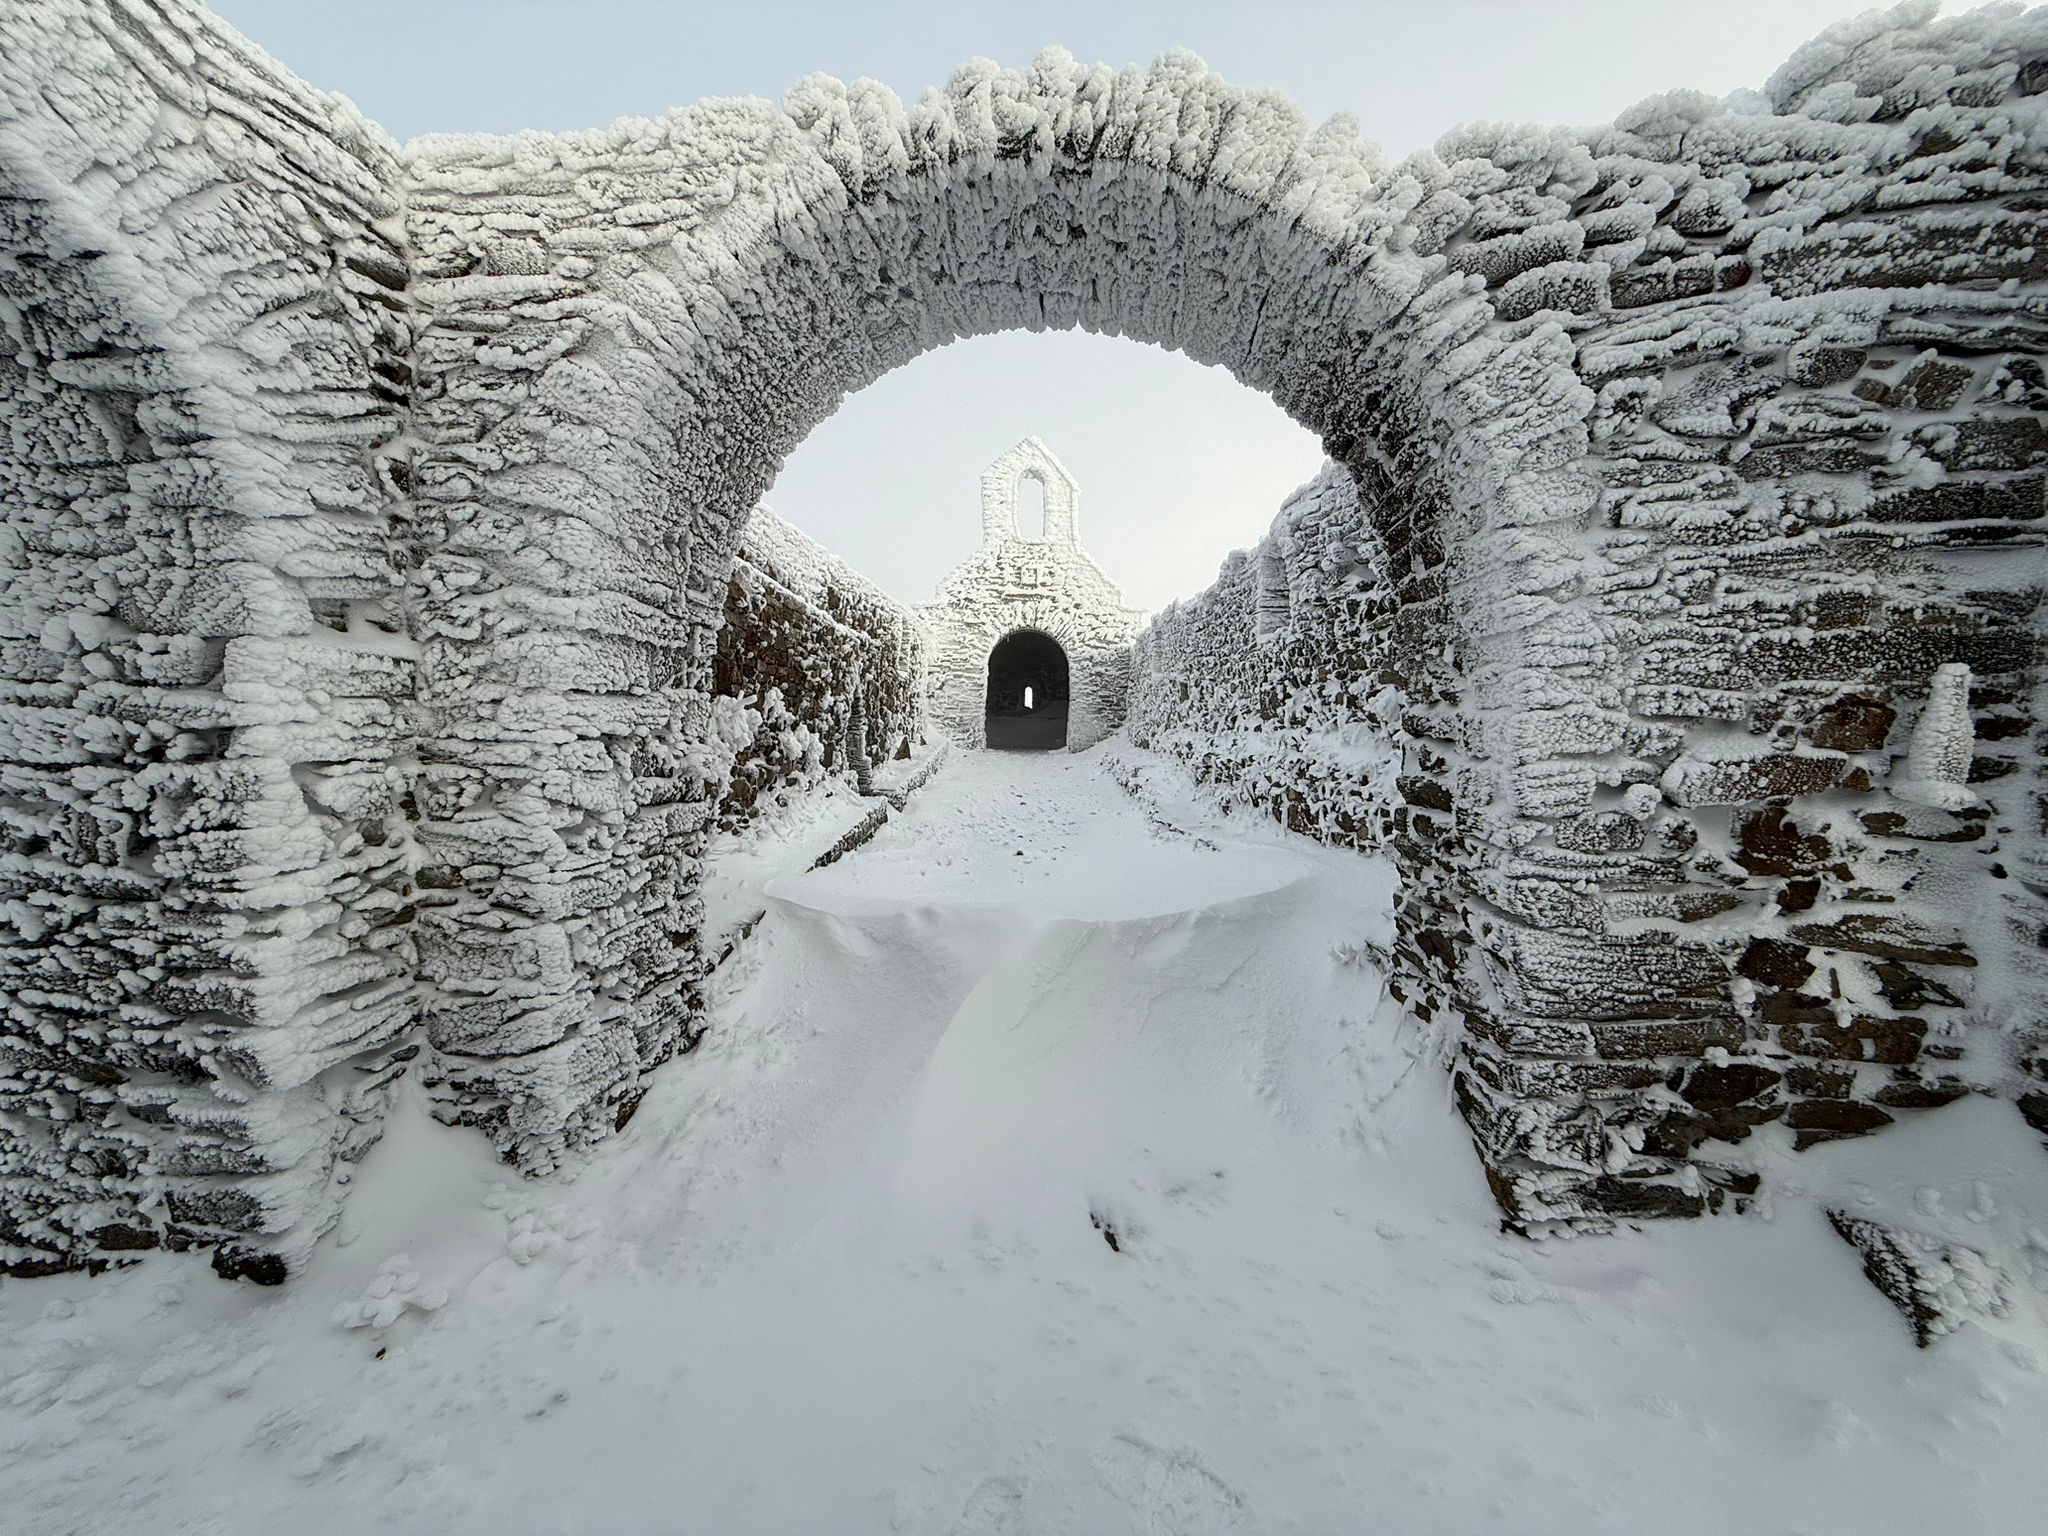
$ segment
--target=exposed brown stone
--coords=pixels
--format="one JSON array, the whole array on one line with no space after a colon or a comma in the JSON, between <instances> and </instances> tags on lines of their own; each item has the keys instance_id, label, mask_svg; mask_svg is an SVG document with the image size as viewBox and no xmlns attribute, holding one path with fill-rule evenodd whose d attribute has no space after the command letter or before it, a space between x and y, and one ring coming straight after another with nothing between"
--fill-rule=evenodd
<instances>
[{"instance_id":1,"label":"exposed brown stone","mask_svg":"<svg viewBox=\"0 0 2048 1536\"><path fill-rule=\"evenodd\" d=\"M1789 914L1804 912L1812 909L1816 903L1820 892L1820 880L1813 878L1788 880L1778 893L1777 904L1780 911Z\"/></svg>"},{"instance_id":2,"label":"exposed brown stone","mask_svg":"<svg viewBox=\"0 0 2048 1536\"><path fill-rule=\"evenodd\" d=\"M1775 1089L1782 1080L1780 1072L1754 1063L1734 1062L1726 1065L1705 1064L1692 1070L1680 1092L1685 1100L1703 1111L1725 1110L1757 1099Z\"/></svg>"},{"instance_id":3,"label":"exposed brown stone","mask_svg":"<svg viewBox=\"0 0 2048 1536\"><path fill-rule=\"evenodd\" d=\"M1806 346L1794 349L1787 359L1789 376L1800 385L1813 388L1823 388L1848 381L1860 371L1869 355L1864 349L1833 346Z\"/></svg>"},{"instance_id":4,"label":"exposed brown stone","mask_svg":"<svg viewBox=\"0 0 2048 1536\"><path fill-rule=\"evenodd\" d=\"M1813 728L1812 741L1816 747L1852 753L1881 750L1896 719L1896 711L1882 700L1865 695L1849 694L1837 699L1819 712Z\"/></svg>"},{"instance_id":5,"label":"exposed brown stone","mask_svg":"<svg viewBox=\"0 0 2048 1536\"><path fill-rule=\"evenodd\" d=\"M1783 805L1767 805L1737 819L1735 860L1754 875L1807 876L1830 866L1836 854L1830 841L1823 833L1805 831L1788 814Z\"/></svg>"},{"instance_id":6,"label":"exposed brown stone","mask_svg":"<svg viewBox=\"0 0 2048 1536\"><path fill-rule=\"evenodd\" d=\"M1644 1132L1643 1151L1650 1156L1679 1161L1689 1160L1697 1146L1714 1137L1714 1128L1705 1116L1685 1111L1671 1111L1647 1126Z\"/></svg>"},{"instance_id":7,"label":"exposed brown stone","mask_svg":"<svg viewBox=\"0 0 2048 1536\"><path fill-rule=\"evenodd\" d=\"M1823 792L1839 785L1849 765L1845 758L1833 755L1779 753L1717 761L1683 760L1668 773L1663 785L1668 798L1682 806L1737 804Z\"/></svg>"},{"instance_id":8,"label":"exposed brown stone","mask_svg":"<svg viewBox=\"0 0 2048 1536\"><path fill-rule=\"evenodd\" d=\"M1881 994L1892 1007L1911 1012L1930 1006L1960 1007L1963 999L1938 980L1923 973L1900 961L1885 959L1872 962L1872 968Z\"/></svg>"},{"instance_id":9,"label":"exposed brown stone","mask_svg":"<svg viewBox=\"0 0 2048 1536\"><path fill-rule=\"evenodd\" d=\"M1705 1213L1706 1203L1704 1195L1670 1184L1602 1175L1581 1191L1581 1199L1587 1208L1610 1216L1622 1218L1677 1218L1698 1216Z\"/></svg>"},{"instance_id":10,"label":"exposed brown stone","mask_svg":"<svg viewBox=\"0 0 2048 1536\"><path fill-rule=\"evenodd\" d=\"M87 1234L98 1247L107 1251L139 1251L155 1249L160 1243L160 1235L152 1228L134 1224L112 1223L96 1229Z\"/></svg>"},{"instance_id":11,"label":"exposed brown stone","mask_svg":"<svg viewBox=\"0 0 2048 1536\"><path fill-rule=\"evenodd\" d=\"M1454 810L1454 802L1449 791L1440 782L1421 776L1403 775L1397 779L1397 789L1405 801L1411 805L1446 812Z\"/></svg>"},{"instance_id":12,"label":"exposed brown stone","mask_svg":"<svg viewBox=\"0 0 2048 1536\"><path fill-rule=\"evenodd\" d=\"M1892 1122L1893 1117L1877 1107L1849 1100L1808 1100L1792 1104L1785 1114L1785 1123L1795 1131L1794 1150L1802 1150L1825 1141L1866 1134Z\"/></svg>"},{"instance_id":13,"label":"exposed brown stone","mask_svg":"<svg viewBox=\"0 0 2048 1536\"><path fill-rule=\"evenodd\" d=\"M1758 939L1751 942L1735 965L1737 974L1754 981L1776 987L1793 989L1800 988L1816 969L1809 959L1807 946L1776 939Z\"/></svg>"},{"instance_id":14,"label":"exposed brown stone","mask_svg":"<svg viewBox=\"0 0 2048 1536\"><path fill-rule=\"evenodd\" d=\"M1792 937L1816 947L1850 951L1889 959L1941 966L1976 966L1976 958L1959 942L1936 938L1908 920L1867 913L1847 916L1828 923L1806 923L1793 926Z\"/></svg>"},{"instance_id":15,"label":"exposed brown stone","mask_svg":"<svg viewBox=\"0 0 2048 1536\"><path fill-rule=\"evenodd\" d=\"M1857 1013L1844 1025L1830 1010L1825 1021L1813 1021L1801 1026L1786 1027L1781 1037L1786 1048L1801 1054L1841 1060L1866 1061L1886 1065L1908 1065L1917 1059L1928 1028L1926 1020L1910 1016L1888 1017Z\"/></svg>"},{"instance_id":16,"label":"exposed brown stone","mask_svg":"<svg viewBox=\"0 0 2048 1536\"><path fill-rule=\"evenodd\" d=\"M1917 841L1949 843L1974 841L1982 838L1985 832L1982 815L1973 818L1914 807L1912 815L1899 811L1877 811L1860 813L1858 819L1865 830L1873 835Z\"/></svg>"},{"instance_id":17,"label":"exposed brown stone","mask_svg":"<svg viewBox=\"0 0 2048 1536\"><path fill-rule=\"evenodd\" d=\"M1910 370L1900 381L1901 392L1915 409L1925 411L1943 411L1954 405L1974 377L1973 371L1965 366L1929 358Z\"/></svg>"},{"instance_id":18,"label":"exposed brown stone","mask_svg":"<svg viewBox=\"0 0 2048 1536\"><path fill-rule=\"evenodd\" d=\"M2017 1108L2030 1127L2048 1136L2048 1092L2030 1092L2017 1099Z\"/></svg>"},{"instance_id":19,"label":"exposed brown stone","mask_svg":"<svg viewBox=\"0 0 2048 1536\"><path fill-rule=\"evenodd\" d=\"M1970 1090L1968 1084L1955 1077L1934 1080L1908 1079L1888 1084L1878 1090L1874 1096L1875 1102L1889 1109L1926 1109L1937 1108L1967 1095Z\"/></svg>"},{"instance_id":20,"label":"exposed brown stone","mask_svg":"<svg viewBox=\"0 0 2048 1536\"><path fill-rule=\"evenodd\" d=\"M1948 523L1968 520L2035 521L2043 517L2042 477L2037 475L2011 480L1945 480L1932 485L1883 494L1873 502L1868 515L1875 521L1886 523Z\"/></svg>"},{"instance_id":21,"label":"exposed brown stone","mask_svg":"<svg viewBox=\"0 0 2048 1536\"><path fill-rule=\"evenodd\" d=\"M289 1276L287 1263L279 1254L232 1243L224 1243L214 1249L211 1259L213 1270L223 1278L245 1280L261 1286L282 1285Z\"/></svg>"},{"instance_id":22,"label":"exposed brown stone","mask_svg":"<svg viewBox=\"0 0 2048 1536\"><path fill-rule=\"evenodd\" d=\"M1734 1195L1745 1196L1757 1193L1761 1186L1761 1177L1755 1170L1729 1167L1712 1164L1698 1164L1699 1172L1712 1183Z\"/></svg>"},{"instance_id":23,"label":"exposed brown stone","mask_svg":"<svg viewBox=\"0 0 2048 1536\"><path fill-rule=\"evenodd\" d=\"M2032 415L1965 420L1948 428L1942 439L1928 448L1928 454L1952 472L1985 471L2015 471L2033 468L2048 458L2048 431L2038 417Z\"/></svg>"},{"instance_id":24,"label":"exposed brown stone","mask_svg":"<svg viewBox=\"0 0 2048 1536\"><path fill-rule=\"evenodd\" d=\"M1787 1067L1785 1075L1785 1085L1790 1092L1803 1098L1840 1099L1848 1097L1856 1080L1855 1069L1816 1063L1799 1063Z\"/></svg>"},{"instance_id":25,"label":"exposed brown stone","mask_svg":"<svg viewBox=\"0 0 2048 1536\"><path fill-rule=\"evenodd\" d=\"M1729 1050L1742 1043L1746 1034L1742 1020L1732 1015L1709 1015L1700 1017L1645 1021L1589 1021L1597 1051L1603 1059L1634 1060L1668 1056L1699 1057L1714 1046Z\"/></svg>"}]
</instances>

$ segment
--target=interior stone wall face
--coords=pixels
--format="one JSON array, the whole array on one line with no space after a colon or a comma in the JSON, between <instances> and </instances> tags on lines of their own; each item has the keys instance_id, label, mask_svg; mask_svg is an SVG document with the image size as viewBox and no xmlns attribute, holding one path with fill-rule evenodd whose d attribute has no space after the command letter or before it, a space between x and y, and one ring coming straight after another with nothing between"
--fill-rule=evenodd
<instances>
[{"instance_id":1,"label":"interior stone wall face","mask_svg":"<svg viewBox=\"0 0 2048 1536\"><path fill-rule=\"evenodd\" d=\"M1135 744L1172 756L1229 804L1247 806L1302 834L1360 851L1384 849L1393 835L1399 799L1401 692L1391 683L1390 619L1397 609L1379 540L1351 473L1334 463L1284 502L1270 532L1255 549L1231 554L1211 589L1170 607L1147 627L1133 648L1128 729Z\"/></svg>"},{"instance_id":2,"label":"interior stone wall face","mask_svg":"<svg viewBox=\"0 0 2048 1536\"><path fill-rule=\"evenodd\" d=\"M913 613L762 506L753 512L734 566L714 663L714 709L724 714L734 756L719 809L718 830L737 833L761 816L764 801L787 803L834 776L867 790L873 769L896 758L909 758L925 738L923 695L926 635Z\"/></svg>"},{"instance_id":3,"label":"interior stone wall face","mask_svg":"<svg viewBox=\"0 0 2048 1536\"><path fill-rule=\"evenodd\" d=\"M1602 130L1469 129L1402 163L1179 55L1116 72L1050 50L1022 71L975 63L907 109L881 86L810 77L774 104L718 101L585 133L431 137L401 148L183 0L0 0L0 485L4 738L0 738L0 1264L17 1274L110 1263L160 1244L214 1243L225 1272L279 1279L323 1227L404 1055L419 1049L439 1107L537 1174L625 1123L653 1070L695 1037L699 855L730 788L732 706L716 702L718 644L747 521L787 453L847 394L938 344L1000 330L1089 326L1221 365L1320 435L1337 467L1215 591L1165 616L1138 647L1132 717L1176 753L1319 836L1389 847L1403 874L1392 985L1446 1043L1458 1098L1507 1221L1527 1232L1727 1207L1756 1187L1744 1140L1852 1136L1973 1089L2003 1093L2046 1124L2040 625L2048 12L1892 13L1834 29L1751 93L1656 97ZM1253 641L1241 665L1200 676L1186 661L1237 626ZM1268 748L1334 770L1291 802ZM1325 752L1346 731L1376 742L1369 773Z\"/></svg>"},{"instance_id":4,"label":"interior stone wall face","mask_svg":"<svg viewBox=\"0 0 2048 1536\"><path fill-rule=\"evenodd\" d=\"M981 485L981 546L917 612L931 637L929 693L932 721L952 740L970 749L984 746L989 654L1003 637L1020 629L1042 632L1061 644L1069 663L1068 749L1081 751L1122 726L1129 683L1129 647L1143 616L1125 606L1122 592L1081 547L1078 535L1079 487L1073 476L1042 441L1032 436L1002 455L983 474ZM1017 504L1023 481L1038 480L1045 496L1043 537L1029 540L1018 533Z\"/></svg>"}]
</instances>

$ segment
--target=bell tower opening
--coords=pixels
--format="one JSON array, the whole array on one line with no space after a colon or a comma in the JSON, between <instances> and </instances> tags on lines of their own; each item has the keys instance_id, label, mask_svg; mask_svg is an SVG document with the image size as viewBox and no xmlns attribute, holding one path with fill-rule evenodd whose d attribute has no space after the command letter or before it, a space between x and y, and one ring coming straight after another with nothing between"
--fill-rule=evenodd
<instances>
[{"instance_id":1,"label":"bell tower opening","mask_svg":"<svg viewBox=\"0 0 2048 1536\"><path fill-rule=\"evenodd\" d=\"M1037 473L1020 477L1013 512L1013 533L1019 540L1029 543L1045 543L1047 536L1047 495L1045 481Z\"/></svg>"},{"instance_id":2,"label":"bell tower opening","mask_svg":"<svg viewBox=\"0 0 2048 1536\"><path fill-rule=\"evenodd\" d=\"M1064 748L1067 740L1069 673L1067 653L1054 638L1036 630L1017 629L1001 638L989 653L985 716L985 741L990 749L1047 750Z\"/></svg>"}]
</instances>

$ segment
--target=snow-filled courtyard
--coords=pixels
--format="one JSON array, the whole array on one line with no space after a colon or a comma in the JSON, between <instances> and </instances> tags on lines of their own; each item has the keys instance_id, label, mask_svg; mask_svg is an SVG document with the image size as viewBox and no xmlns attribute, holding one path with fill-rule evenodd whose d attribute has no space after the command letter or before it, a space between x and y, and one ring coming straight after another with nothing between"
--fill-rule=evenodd
<instances>
[{"instance_id":1,"label":"snow-filled courtyard","mask_svg":"<svg viewBox=\"0 0 2048 1536\"><path fill-rule=\"evenodd\" d=\"M1547 1244L1505 1236L1427 1040L1384 1004L1372 948L1389 936L1390 867L1198 811L1159 762L1117 745L1144 794L1119 789L1102 755L959 754L868 846L822 871L767 882L767 916L717 977L709 1034L694 1057L659 1076L631 1128L559 1181L532 1184L493 1162L483 1142L403 1105L307 1273L277 1291L218 1283L201 1253L0 1289L0 1523L17 1532L862 1532L2024 1531L2039 1517L2039 1427L2048 1420L2048 1221L2032 1138L2005 1106L1974 1097L1867 1141L1779 1157L1763 1219L1683 1222ZM1827 1199L1965 1233L2027 1274L2007 1316L1920 1349L1820 1213Z\"/></svg>"}]
</instances>

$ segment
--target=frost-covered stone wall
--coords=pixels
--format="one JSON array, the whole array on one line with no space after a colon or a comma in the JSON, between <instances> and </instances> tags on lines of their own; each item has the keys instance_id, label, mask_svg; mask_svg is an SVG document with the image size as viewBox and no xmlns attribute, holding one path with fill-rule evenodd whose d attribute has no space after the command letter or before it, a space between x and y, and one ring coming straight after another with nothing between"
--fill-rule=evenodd
<instances>
[{"instance_id":1,"label":"frost-covered stone wall","mask_svg":"<svg viewBox=\"0 0 2048 1536\"><path fill-rule=\"evenodd\" d=\"M0 1271L17 1275L99 1264L155 1247L217 1241L220 1268L272 1278L332 1220L349 1165L376 1135L384 1092L416 1015L411 770L417 646L405 631L401 428L412 338L395 147L342 100L309 90L203 12L138 0L118 5L0 4L0 675Z\"/></svg>"},{"instance_id":2,"label":"frost-covered stone wall","mask_svg":"<svg viewBox=\"0 0 2048 1536\"><path fill-rule=\"evenodd\" d=\"M1474 1024L1459 1089L1512 1217L1556 1211L1685 1212L1755 1184L1740 1142L1762 1125L1800 1146L1871 1129L1979 1086L2005 1091L2040 999L2039 900L2013 880L2042 859L2038 652L2044 438L2037 415L2043 311L2044 71L2048 13L1988 13L1896 32L1900 16L1849 23L1801 52L1756 95L1718 104L1682 95L1647 104L1592 141L1563 226L1524 202L1534 221L1453 250L1451 261L1484 275L1502 313L1553 311L1593 400L1581 484L1595 495L1591 535L1563 548L1507 536L1498 556L1528 561L1515 587L1552 598L1532 633L1549 659L1496 739L1515 764L1515 809L1543 830L1490 860L1477 889L1506 922L1475 934L1502 1006ZM1919 736L1947 739L1946 789L1929 792ZM1522 1105L1556 1090L1576 1110L1537 1130ZM1418 792L1410 829L1431 812Z\"/></svg>"},{"instance_id":3,"label":"frost-covered stone wall","mask_svg":"<svg viewBox=\"0 0 2048 1536\"><path fill-rule=\"evenodd\" d=\"M1227 801L1251 806L1298 832L1358 850L1383 848L1392 837L1400 766L1400 694L1387 680L1394 603L1380 546L1350 472L1332 464L1284 503L1269 533L1254 549L1231 554L1212 588L1159 614L1135 643L1131 669L1129 735L1136 744L1173 756Z\"/></svg>"},{"instance_id":4,"label":"frost-covered stone wall","mask_svg":"<svg viewBox=\"0 0 2048 1536\"><path fill-rule=\"evenodd\" d=\"M935 724L963 747L983 746L990 652L1003 637L1021 629L1047 634L1065 650L1069 666L1068 748L1078 750L1093 745L1122 724L1129 681L1129 647L1143 616L1125 606L1121 591L1082 548L1078 535L1079 487L1072 474L1040 439L1031 436L999 457L981 476L981 546L917 612L931 634L930 707ZM1043 535L1029 539L1019 532L1018 503L1023 482L1037 481L1043 493Z\"/></svg>"},{"instance_id":5,"label":"frost-covered stone wall","mask_svg":"<svg viewBox=\"0 0 2048 1536\"><path fill-rule=\"evenodd\" d=\"M1497 317L1556 326L1591 405L1581 451L1528 478L1536 497L1432 515L1384 453L1348 457L1370 515L1363 539L1330 551L1370 606L1382 573L1395 603L1374 659L1282 625L1305 572L1290 516L1204 595L1161 616L1136 647L1133 733L1317 836L1353 843L1356 817L1329 811L1312 786L1335 779L1362 799L1385 778L1330 760L1306 766L1293 720L1312 720L1318 678L1342 715L1375 665L1406 741L1390 844L1407 869L1395 987L1425 1020L1448 1011L1460 1027L1456 1087L1505 1210L1517 1225L1712 1210L1757 1188L1756 1129L1800 1147L1869 1130L1976 1089L2012 1094L2042 1124L2039 674L2042 276L2042 16L1886 30L1901 18L1846 26L1796 57L1758 98L1656 100L1576 152L1488 132L1439 145L1444 180L1416 206L1421 246L1484 281ZM1486 638L1445 656L1443 617L1488 594L1497 606L1450 626Z\"/></svg>"},{"instance_id":6,"label":"frost-covered stone wall","mask_svg":"<svg viewBox=\"0 0 2048 1536\"><path fill-rule=\"evenodd\" d=\"M892 759L909 758L923 739L924 632L912 613L762 506L754 511L734 566L714 664L714 711L718 725L736 749L720 808L719 829L734 832L752 821L763 798L799 796L835 774L865 788L872 768Z\"/></svg>"},{"instance_id":7,"label":"frost-covered stone wall","mask_svg":"<svg viewBox=\"0 0 2048 1536\"><path fill-rule=\"evenodd\" d=\"M7 721L0 1243L21 1272L224 1236L223 1268L274 1275L322 1225L417 1019L439 1105L534 1173L616 1128L695 1024L697 850L728 789L714 666L742 531L784 456L848 393L937 344L1004 329L1089 326L1223 365L1321 436L1364 510L1353 561L1388 605L1379 683L1400 697L1390 844L1403 872L1395 988L1452 1046L1457 1090L1508 1219L1526 1229L1726 1206L1755 1185L1743 1139L1850 1135L1980 1086L2045 1119L2040 602L2048 13L2007 9L1938 20L1921 4L1835 28L1751 94L1657 97L1598 131L1484 128L1393 164L1339 120L1311 130L1284 100L1229 86L1184 53L1118 72L1050 50L1021 71L976 62L908 108L876 83L807 78L783 102L712 102L583 134L431 137L396 151L342 103L295 82L186 0L0 0L0 293Z\"/></svg>"}]
</instances>

